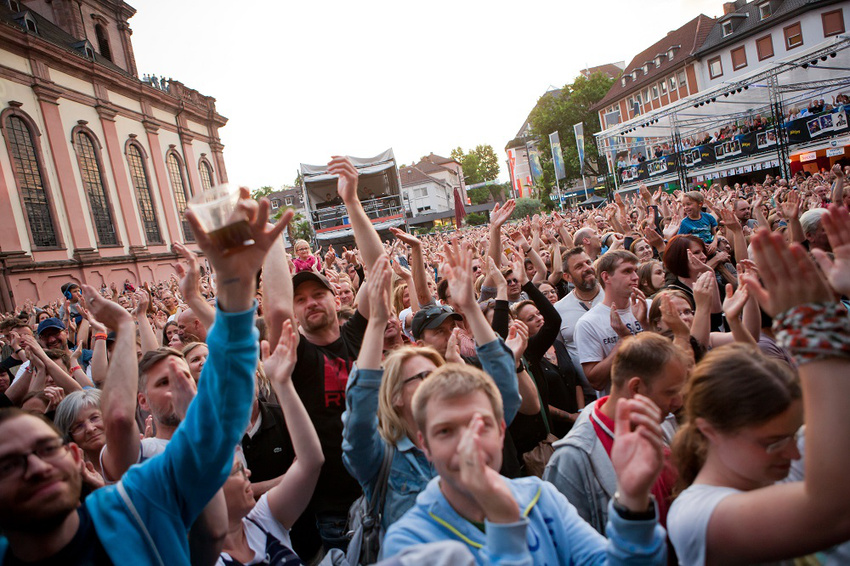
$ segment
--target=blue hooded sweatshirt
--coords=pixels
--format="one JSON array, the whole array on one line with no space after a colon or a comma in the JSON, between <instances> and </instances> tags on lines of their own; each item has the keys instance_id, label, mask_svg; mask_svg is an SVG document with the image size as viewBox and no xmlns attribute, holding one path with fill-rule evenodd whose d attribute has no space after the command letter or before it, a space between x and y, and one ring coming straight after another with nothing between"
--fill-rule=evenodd
<instances>
[{"instance_id":1,"label":"blue hooded sweatshirt","mask_svg":"<svg viewBox=\"0 0 850 566\"><path fill-rule=\"evenodd\" d=\"M259 356L259 334L254 324L255 304L252 309L239 313L226 313L217 309L215 323L208 333L207 342L210 354L201 373L197 394L163 454L131 467L118 483L95 490L83 502L91 516L98 536L111 560L116 564L171 566L189 564L188 529L230 474L235 448L248 424L254 392L254 377ZM5 538L0 538L0 563L2 563L7 545Z\"/></svg>"},{"instance_id":2,"label":"blue hooded sweatshirt","mask_svg":"<svg viewBox=\"0 0 850 566\"><path fill-rule=\"evenodd\" d=\"M440 489L438 476L429 483L425 491L418 496L414 507L389 528L382 545L382 557L392 557L411 545L448 540L462 541L475 556L476 562L483 565L565 565L569 564L666 565L665 531L655 520L639 521L624 520L611 508L607 528L608 540L598 533L578 515L575 509L554 486L535 477L516 479L503 478L508 484L519 506L522 517L520 521L512 524L498 524L485 521L485 532L459 515L446 500Z\"/></svg>"}]
</instances>

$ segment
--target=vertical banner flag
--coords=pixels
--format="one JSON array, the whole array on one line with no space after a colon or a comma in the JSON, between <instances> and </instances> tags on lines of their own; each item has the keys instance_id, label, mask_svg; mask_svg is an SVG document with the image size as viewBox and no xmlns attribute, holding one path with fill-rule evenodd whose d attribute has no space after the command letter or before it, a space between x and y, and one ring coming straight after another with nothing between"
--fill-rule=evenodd
<instances>
[{"instance_id":1,"label":"vertical banner flag","mask_svg":"<svg viewBox=\"0 0 850 566\"><path fill-rule=\"evenodd\" d=\"M579 123L574 125L574 130L579 160L580 169L580 173L583 177L584 171L584 161L585 151L584 142L583 127L583 123Z\"/></svg>"},{"instance_id":2,"label":"vertical banner flag","mask_svg":"<svg viewBox=\"0 0 850 566\"><path fill-rule=\"evenodd\" d=\"M566 175L565 173L564 160L559 138L559 133L556 131L549 134L549 138L557 181L563 179Z\"/></svg>"},{"instance_id":3,"label":"vertical banner flag","mask_svg":"<svg viewBox=\"0 0 850 566\"><path fill-rule=\"evenodd\" d=\"M460 188L455 186L454 191L454 208L456 224L456 228L460 229L462 225L462 220L466 215L466 211L463 200L460 194Z\"/></svg>"},{"instance_id":4,"label":"vertical banner flag","mask_svg":"<svg viewBox=\"0 0 850 566\"><path fill-rule=\"evenodd\" d=\"M532 184L537 185L542 181L543 172L540 160L540 153L535 143L531 142L527 142L526 145L530 170L532 179Z\"/></svg>"}]
</instances>

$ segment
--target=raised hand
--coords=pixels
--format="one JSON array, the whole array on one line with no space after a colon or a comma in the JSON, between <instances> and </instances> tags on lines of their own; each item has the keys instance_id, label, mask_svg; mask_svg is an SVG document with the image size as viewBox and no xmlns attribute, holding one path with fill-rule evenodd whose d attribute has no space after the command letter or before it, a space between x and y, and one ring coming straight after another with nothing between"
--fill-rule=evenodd
<instances>
[{"instance_id":1,"label":"raised hand","mask_svg":"<svg viewBox=\"0 0 850 566\"><path fill-rule=\"evenodd\" d=\"M446 259L447 278L453 300L462 308L478 308L476 303L473 285L471 264L472 256L469 244L466 243L461 247L456 236L451 239L451 245L444 243L444 252Z\"/></svg>"},{"instance_id":2,"label":"raised hand","mask_svg":"<svg viewBox=\"0 0 850 566\"><path fill-rule=\"evenodd\" d=\"M694 283L692 289L694 297L695 306L698 308L707 309L711 308L711 304L713 296L714 287L717 283L713 271L706 271L699 276Z\"/></svg>"},{"instance_id":3,"label":"raised hand","mask_svg":"<svg viewBox=\"0 0 850 566\"><path fill-rule=\"evenodd\" d=\"M328 164L328 172L329 174L338 176L337 188L339 196L345 204L354 203L360 203L357 192L359 179L359 173L348 157L342 156L332 156L331 160Z\"/></svg>"},{"instance_id":4,"label":"raised hand","mask_svg":"<svg viewBox=\"0 0 850 566\"><path fill-rule=\"evenodd\" d=\"M485 432L485 423L481 413L475 413L458 443L457 454L460 470L460 482L482 509L487 520L492 523L514 523L520 520L520 509L505 480L498 472L487 465L487 456L481 444L481 437Z\"/></svg>"},{"instance_id":5,"label":"raised hand","mask_svg":"<svg viewBox=\"0 0 850 566\"><path fill-rule=\"evenodd\" d=\"M515 361L518 365L528 345L529 332L527 325L520 320L514 320L510 322L508 337L505 343L510 348L513 353Z\"/></svg>"},{"instance_id":6,"label":"raised hand","mask_svg":"<svg viewBox=\"0 0 850 566\"><path fill-rule=\"evenodd\" d=\"M610 310L610 324L613 330L622 338L624 338L632 335L631 331L628 328L622 320L617 311L616 307L612 306Z\"/></svg>"},{"instance_id":7,"label":"raised hand","mask_svg":"<svg viewBox=\"0 0 850 566\"><path fill-rule=\"evenodd\" d=\"M82 293L89 311L94 318L110 329L117 331L121 326L129 323L134 325L133 318L127 311L118 304L99 295L93 287L83 284L82 287Z\"/></svg>"},{"instance_id":8,"label":"raised hand","mask_svg":"<svg viewBox=\"0 0 850 566\"><path fill-rule=\"evenodd\" d=\"M224 311L237 312L248 310L253 303L255 290L255 275L261 268L267 252L291 220L294 213L291 209L284 212L277 224L273 225L268 224L270 205L268 199L263 198L259 203L251 198L249 190L243 186L240 190L240 199L237 204L237 212L242 212L247 221L254 244L228 253L213 244L208 235L203 229L193 211L189 208L185 214L190 224L198 245L207 257L217 274L217 290L219 307Z\"/></svg>"},{"instance_id":9,"label":"raised hand","mask_svg":"<svg viewBox=\"0 0 850 566\"><path fill-rule=\"evenodd\" d=\"M834 257L834 261L821 249L811 250L814 256L835 292L841 295L850 296L850 214L846 208L832 204L822 216L821 221L828 238ZM840 169L839 165L834 166Z\"/></svg>"},{"instance_id":10,"label":"raised hand","mask_svg":"<svg viewBox=\"0 0 850 566\"><path fill-rule=\"evenodd\" d=\"M149 297L147 293L143 288L139 287L134 295L135 307L132 314L137 318L146 316L147 311L149 304Z\"/></svg>"},{"instance_id":11,"label":"raised hand","mask_svg":"<svg viewBox=\"0 0 850 566\"><path fill-rule=\"evenodd\" d=\"M758 300L763 309L773 317L793 307L806 303L835 301L833 293L823 276L802 246L795 244L789 247L781 234L770 233L765 229L761 229L752 240L753 255L764 283L763 286L754 275L748 274L742 276Z\"/></svg>"},{"instance_id":12,"label":"raised hand","mask_svg":"<svg viewBox=\"0 0 850 566\"><path fill-rule=\"evenodd\" d=\"M671 298L669 294L665 294L661 299L661 320L672 332L674 336L690 337L690 329L675 310L672 304Z\"/></svg>"},{"instance_id":13,"label":"raised hand","mask_svg":"<svg viewBox=\"0 0 850 566\"><path fill-rule=\"evenodd\" d=\"M290 319L286 319L283 324L281 335L272 355L265 358L263 362L266 374L272 383L283 385L291 381L292 373L297 360L296 356L299 338L297 333L294 328Z\"/></svg>"},{"instance_id":14,"label":"raised hand","mask_svg":"<svg viewBox=\"0 0 850 566\"><path fill-rule=\"evenodd\" d=\"M369 309L370 319L385 325L391 316L390 299L390 291L391 275L389 261L385 255L381 255L375 263L365 284L369 300ZM398 265L397 261L394 266Z\"/></svg>"},{"instance_id":15,"label":"raised hand","mask_svg":"<svg viewBox=\"0 0 850 566\"><path fill-rule=\"evenodd\" d=\"M633 315L644 329L647 327L647 315L648 309L645 294L638 289L635 289L630 296L630 307Z\"/></svg>"},{"instance_id":16,"label":"raised hand","mask_svg":"<svg viewBox=\"0 0 850 566\"><path fill-rule=\"evenodd\" d=\"M185 264L178 262L175 266L177 273L180 278L179 285L180 292L185 302L200 294L200 275L198 259L195 253L179 243L173 243L173 250L184 260Z\"/></svg>"},{"instance_id":17,"label":"raised hand","mask_svg":"<svg viewBox=\"0 0 850 566\"><path fill-rule=\"evenodd\" d=\"M648 507L650 490L663 466L663 436L660 424L663 416L657 406L648 398L637 394L633 399L622 399L617 403L615 425L615 438L611 453L611 460L617 476L618 490L620 494L620 503L635 512L645 511Z\"/></svg>"},{"instance_id":18,"label":"raised hand","mask_svg":"<svg viewBox=\"0 0 850 566\"><path fill-rule=\"evenodd\" d=\"M414 235L408 233L396 227L391 227L389 230L398 240L412 247L422 247L422 241Z\"/></svg>"},{"instance_id":19,"label":"raised hand","mask_svg":"<svg viewBox=\"0 0 850 566\"><path fill-rule=\"evenodd\" d=\"M726 294L725 298L722 304L722 309L728 319L732 318L739 319L749 297L748 285L744 282L736 291L731 284L726 284L725 290Z\"/></svg>"},{"instance_id":20,"label":"raised hand","mask_svg":"<svg viewBox=\"0 0 850 566\"><path fill-rule=\"evenodd\" d=\"M784 218L789 221L799 218L801 205L799 194L795 191L791 191L788 196L785 202L779 204L779 210L783 217Z\"/></svg>"},{"instance_id":21,"label":"raised hand","mask_svg":"<svg viewBox=\"0 0 850 566\"><path fill-rule=\"evenodd\" d=\"M509 220L515 209L515 202L513 198L501 205L497 203L492 210L490 214L490 220L491 228L496 227L500 228Z\"/></svg>"},{"instance_id":22,"label":"raised hand","mask_svg":"<svg viewBox=\"0 0 850 566\"><path fill-rule=\"evenodd\" d=\"M689 250L687 250L687 255L690 272L691 274L698 273L702 273L707 272L713 270L705 263L704 263L698 258Z\"/></svg>"},{"instance_id":23,"label":"raised hand","mask_svg":"<svg viewBox=\"0 0 850 566\"><path fill-rule=\"evenodd\" d=\"M449 363L465 363L460 354L460 338L459 334L460 330L457 326L452 331L447 342L445 361Z\"/></svg>"},{"instance_id":24,"label":"raised hand","mask_svg":"<svg viewBox=\"0 0 850 566\"><path fill-rule=\"evenodd\" d=\"M184 419L191 403L197 393L197 385L188 370L180 365L175 358L168 358L168 366L169 384L171 388L172 400L175 412L181 421Z\"/></svg>"}]
</instances>

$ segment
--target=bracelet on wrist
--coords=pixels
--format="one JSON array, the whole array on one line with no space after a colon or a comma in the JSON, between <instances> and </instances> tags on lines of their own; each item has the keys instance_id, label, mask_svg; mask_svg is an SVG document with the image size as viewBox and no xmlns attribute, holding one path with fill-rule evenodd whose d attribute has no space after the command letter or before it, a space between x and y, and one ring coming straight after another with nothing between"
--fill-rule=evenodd
<instances>
[{"instance_id":1,"label":"bracelet on wrist","mask_svg":"<svg viewBox=\"0 0 850 566\"><path fill-rule=\"evenodd\" d=\"M81 370L82 372L82 367L79 365L74 365L76 366L71 367L69 371L70 374L72 374L77 370Z\"/></svg>"},{"instance_id":2,"label":"bracelet on wrist","mask_svg":"<svg viewBox=\"0 0 850 566\"><path fill-rule=\"evenodd\" d=\"M17 354L18 353L23 351L23 348L18 348L16 351L15 349L13 353Z\"/></svg>"},{"instance_id":3,"label":"bracelet on wrist","mask_svg":"<svg viewBox=\"0 0 850 566\"><path fill-rule=\"evenodd\" d=\"M617 490L612 499L612 506L621 519L636 521L641 521L654 520L656 517L656 506L654 496L650 493L649 504L647 509L643 511L633 511L620 502L620 494Z\"/></svg>"},{"instance_id":4,"label":"bracelet on wrist","mask_svg":"<svg viewBox=\"0 0 850 566\"><path fill-rule=\"evenodd\" d=\"M106 340L108 336L107 333L96 333L94 336L95 340Z\"/></svg>"},{"instance_id":5,"label":"bracelet on wrist","mask_svg":"<svg viewBox=\"0 0 850 566\"><path fill-rule=\"evenodd\" d=\"M776 334L777 344L787 349L791 354L798 366L810 362L831 358L850 358L850 321L846 308L840 303L808 303L791 308L775 317L773 327Z\"/></svg>"}]
</instances>

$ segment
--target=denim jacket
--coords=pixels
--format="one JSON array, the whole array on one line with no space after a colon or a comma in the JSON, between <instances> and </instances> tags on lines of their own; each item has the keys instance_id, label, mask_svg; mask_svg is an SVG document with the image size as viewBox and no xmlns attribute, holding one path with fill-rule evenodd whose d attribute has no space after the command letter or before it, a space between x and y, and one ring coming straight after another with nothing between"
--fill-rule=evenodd
<instances>
[{"instance_id":1,"label":"denim jacket","mask_svg":"<svg viewBox=\"0 0 850 566\"><path fill-rule=\"evenodd\" d=\"M346 395L346 410L343 415L343 461L348 471L362 486L367 499L371 499L375 487L374 483L386 450L386 443L378 432L378 394L384 370L359 369L355 364L349 376ZM424 490L430 480L437 475L422 451L409 438L405 437L398 441L389 476L387 493L382 516L382 533L415 504L416 496ZM517 412L521 401L518 390L513 354L500 338L475 349L484 370L493 378L503 397L505 422L510 425Z\"/></svg>"}]
</instances>

